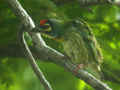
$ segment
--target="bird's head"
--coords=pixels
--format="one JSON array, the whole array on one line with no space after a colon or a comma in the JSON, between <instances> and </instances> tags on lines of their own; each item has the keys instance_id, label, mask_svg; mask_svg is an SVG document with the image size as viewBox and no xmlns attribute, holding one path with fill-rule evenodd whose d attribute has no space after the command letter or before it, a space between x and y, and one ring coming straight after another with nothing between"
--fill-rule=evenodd
<instances>
[{"instance_id":1,"label":"bird's head","mask_svg":"<svg viewBox=\"0 0 120 90\"><path fill-rule=\"evenodd\" d=\"M64 30L63 25L63 24L60 20L54 19L43 19L45 20L40 20L40 27L42 30L43 31L39 31L44 34L45 34L51 38L55 40L58 40L63 39L61 38L63 34L63 28Z\"/></svg>"}]
</instances>

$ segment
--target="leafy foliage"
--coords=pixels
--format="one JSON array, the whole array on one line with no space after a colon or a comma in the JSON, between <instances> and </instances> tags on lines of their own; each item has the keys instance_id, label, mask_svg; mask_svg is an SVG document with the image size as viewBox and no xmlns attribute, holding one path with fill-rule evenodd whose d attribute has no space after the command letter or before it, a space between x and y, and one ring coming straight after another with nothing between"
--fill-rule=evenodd
<instances>
[{"instance_id":1,"label":"leafy foliage","mask_svg":"<svg viewBox=\"0 0 120 90\"><path fill-rule=\"evenodd\" d=\"M119 7L111 5L94 6L90 7L93 11L93 13L92 13L86 8L82 7L81 8L77 2L71 3L66 3L63 5L57 5L51 0L20 0L20 1L24 7L34 20L38 23L40 19L49 18L51 17L63 19L63 20L72 19L79 17L80 17L87 21L90 25L91 26L96 37L101 46L104 57L104 61L102 65L102 69L104 76L104 81L109 84L112 89L113 87L113 90L120 90L120 85L119 87L120 81L120 55L119 57L120 51L120 21L120 11ZM16 58L4 57L6 58L0 58L0 90L25 90L29 89L34 90L43 89L43 87L39 85L39 81L35 77L33 73L24 60ZM48 79L52 85L54 90L84 90L93 90L93 89L82 81L74 77L69 73L67 72L62 68L50 63L47 63L39 62L42 69ZM0 46L2 45L6 45L12 43L16 43L16 34L19 27L18 26L20 23L18 19L17 19L4 0L1 0L0 3L1 3L0 8ZM50 39L46 37L44 37L44 38L48 45L62 52L62 48L61 44Z\"/></svg>"}]
</instances>

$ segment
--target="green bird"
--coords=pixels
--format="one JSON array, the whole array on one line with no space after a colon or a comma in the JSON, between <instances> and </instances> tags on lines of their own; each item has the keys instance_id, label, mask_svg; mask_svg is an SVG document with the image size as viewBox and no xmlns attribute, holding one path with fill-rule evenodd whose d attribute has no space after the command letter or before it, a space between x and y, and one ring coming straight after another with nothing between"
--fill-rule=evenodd
<instances>
[{"instance_id":1,"label":"green bird","mask_svg":"<svg viewBox=\"0 0 120 90\"><path fill-rule=\"evenodd\" d=\"M64 52L67 57L69 57L69 58L73 64L78 65L78 66L75 70L76 73L78 69L82 69L86 70L90 73L94 75L95 77L100 78L101 78L100 65L102 61L103 58L102 55L99 45L96 40L95 36L93 34L92 30L89 26L85 21L80 19L74 20L70 20L65 22L61 20L53 19L50 19L46 20L41 20L40 23L40 28L44 28L43 29L41 32L44 34L46 34L51 38L58 41L62 41L61 42L63 46Z\"/></svg>"}]
</instances>

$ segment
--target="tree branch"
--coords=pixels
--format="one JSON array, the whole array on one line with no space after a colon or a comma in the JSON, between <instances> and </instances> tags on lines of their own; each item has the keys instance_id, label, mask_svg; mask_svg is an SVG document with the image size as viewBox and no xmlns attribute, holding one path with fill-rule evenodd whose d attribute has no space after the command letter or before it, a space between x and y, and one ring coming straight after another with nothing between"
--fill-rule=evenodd
<instances>
[{"instance_id":1,"label":"tree branch","mask_svg":"<svg viewBox=\"0 0 120 90\"><path fill-rule=\"evenodd\" d=\"M86 7L90 6L103 5L107 5L105 4L111 5L109 4L113 5L120 6L120 1L104 0L76 0L80 5L80 7ZM70 1L66 0L53 0L54 3L59 6L60 5L62 5L75 2L75 0L68 0Z\"/></svg>"},{"instance_id":2,"label":"tree branch","mask_svg":"<svg viewBox=\"0 0 120 90\"><path fill-rule=\"evenodd\" d=\"M81 7L95 6L98 5L106 5L104 4L113 5L120 6L120 1L116 1L108 0L94 0L88 1L90 0L83 0L85 1L81 0L78 0L79 3Z\"/></svg>"},{"instance_id":3,"label":"tree branch","mask_svg":"<svg viewBox=\"0 0 120 90\"><path fill-rule=\"evenodd\" d=\"M84 2L86 3L80 2L83 0L79 0L80 6L85 6L86 7L90 6L103 5L108 4L109 5L113 5L120 6L120 1L116 1L108 0L98 0L92 1L92 0L89 2ZM86 0L86 1L87 1L88 0Z\"/></svg>"},{"instance_id":4,"label":"tree branch","mask_svg":"<svg viewBox=\"0 0 120 90\"><path fill-rule=\"evenodd\" d=\"M36 74L40 81L43 85L44 86L45 90L52 90L52 88L49 83L44 76L42 72L39 68L39 67L36 62L35 59L32 54L25 39L24 36L24 29L21 30L21 28L19 32L18 35L19 33L18 38L19 44L20 44L23 51L26 57L28 57L29 62L31 65L35 73Z\"/></svg>"},{"instance_id":5,"label":"tree branch","mask_svg":"<svg viewBox=\"0 0 120 90\"><path fill-rule=\"evenodd\" d=\"M78 73L76 74L75 75L74 70L77 66L71 63L70 60L61 53L53 49L46 45L46 44L39 33L32 33L30 34L32 38L32 39L35 44L35 48L40 54L41 57L41 54L43 58L39 58L40 60L45 59L48 61L50 61L64 67L65 68L69 71L71 72L77 77L83 80L90 85L92 85L90 86L97 90L113 90L107 86L107 85L102 82L98 80L90 74L83 70L78 70ZM20 18L21 22L23 19L23 23L27 29L27 30L31 31L30 30L35 27L34 23L30 17L21 6L18 2L17 0L7 0L7 2L11 5L13 10L18 18Z\"/></svg>"},{"instance_id":6,"label":"tree branch","mask_svg":"<svg viewBox=\"0 0 120 90\"><path fill-rule=\"evenodd\" d=\"M19 16L21 21L22 21L22 26L18 32L18 43L20 44L21 48L23 51L23 52L28 59L30 64L31 64L32 69L33 67L34 72L37 76L42 84L44 86L45 90L52 90L52 88L48 81L47 81L39 67L36 62L30 50L24 37L24 33L26 29L28 31L35 27L34 23L30 17L27 13L22 7L18 1L16 0L7 0L7 1L12 8L16 15L17 16ZM36 35L35 33L34 35Z\"/></svg>"},{"instance_id":7,"label":"tree branch","mask_svg":"<svg viewBox=\"0 0 120 90\"><path fill-rule=\"evenodd\" d=\"M108 4L112 4L114 3L110 0L90 0L92 1L88 0L78 0L78 1L80 5L81 6L88 7L89 6L102 5Z\"/></svg>"}]
</instances>

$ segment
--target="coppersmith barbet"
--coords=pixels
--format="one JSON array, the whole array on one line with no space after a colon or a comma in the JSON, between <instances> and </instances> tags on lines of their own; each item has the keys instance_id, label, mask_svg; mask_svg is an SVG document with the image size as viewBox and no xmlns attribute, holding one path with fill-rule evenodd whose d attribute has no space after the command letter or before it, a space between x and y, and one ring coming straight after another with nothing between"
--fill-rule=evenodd
<instances>
[{"instance_id":1,"label":"coppersmith barbet","mask_svg":"<svg viewBox=\"0 0 120 90\"><path fill-rule=\"evenodd\" d=\"M100 48L91 29L86 22L80 19L78 20L71 20L66 22L60 21L62 20L53 19L49 19L47 20L41 20L40 23L40 27L43 28L43 31L41 31L49 36L53 39L58 41L62 41L62 43L65 54L66 55L68 56L73 64L78 65L78 68L76 70L80 69L81 68L88 71L90 73L94 75L95 77L100 78L100 64L102 60L102 56Z\"/></svg>"}]
</instances>

